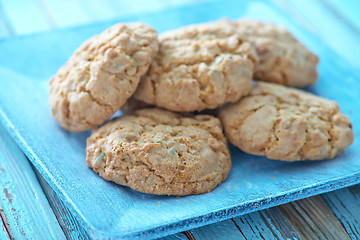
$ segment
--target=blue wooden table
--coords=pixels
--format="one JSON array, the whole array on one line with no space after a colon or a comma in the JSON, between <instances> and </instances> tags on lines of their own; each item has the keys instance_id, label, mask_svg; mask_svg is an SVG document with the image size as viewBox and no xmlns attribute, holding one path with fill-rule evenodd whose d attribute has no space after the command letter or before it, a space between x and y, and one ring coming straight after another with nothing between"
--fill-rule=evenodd
<instances>
[{"instance_id":1,"label":"blue wooden table","mask_svg":"<svg viewBox=\"0 0 360 240\"><path fill-rule=\"evenodd\" d=\"M309 239L360 239L360 186L356 185L351 187L293 202L287 204L253 213L165 237L162 239ZM86 239L90 238L78 221L57 196L42 177L32 165L15 142L10 136L7 129L0 125L0 229L0 239ZM104 1L88 0L63 1L53 0L0 0L0 39L16 38L21 36L49 31L60 28L65 28L114 19L120 17L151 12L188 5L197 4L204 1L187 0L166 2L160 0L147 3L141 0L126 1L108 0ZM360 69L360 18L358 14L360 7L360 3L350 0L338 1L334 0L300 1L273 0L279 6L305 28L313 33L356 68Z\"/></svg>"}]
</instances>

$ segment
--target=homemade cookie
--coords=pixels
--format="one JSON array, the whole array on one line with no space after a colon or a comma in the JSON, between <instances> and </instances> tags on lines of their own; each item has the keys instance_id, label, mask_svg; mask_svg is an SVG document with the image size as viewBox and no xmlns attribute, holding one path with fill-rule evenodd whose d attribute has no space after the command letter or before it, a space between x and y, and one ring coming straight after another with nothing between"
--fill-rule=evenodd
<instances>
[{"instance_id":1,"label":"homemade cookie","mask_svg":"<svg viewBox=\"0 0 360 240\"><path fill-rule=\"evenodd\" d=\"M164 33L159 36L160 44L159 52L152 63L148 74L143 77L135 94L135 98L148 103L157 105L157 106L176 111L200 111L206 109L213 109L223 105L228 102L235 102L241 97L246 95L252 90L252 78L256 60L255 50L249 44L245 42L236 34L236 30L231 25L225 26L217 22L204 24L192 25L182 28Z\"/></svg>"},{"instance_id":2,"label":"homemade cookie","mask_svg":"<svg viewBox=\"0 0 360 240\"><path fill-rule=\"evenodd\" d=\"M219 115L222 121L227 137L231 143L248 153L258 155L263 155L271 159L290 161L303 160L318 160L332 158L339 154L353 143L354 136L352 130L352 126L349 120L346 116L339 112L339 107L336 102L321 98L306 92L271 83L257 82L254 88L248 97L242 99L237 103L221 109Z\"/></svg>"},{"instance_id":3,"label":"homemade cookie","mask_svg":"<svg viewBox=\"0 0 360 240\"><path fill-rule=\"evenodd\" d=\"M87 141L87 165L105 179L128 187L141 192L162 195L180 195L199 194L209 192L226 179L231 167L231 159L230 154L219 119L206 115L187 117L164 110L155 108L140 110L131 115L124 116L113 120L94 131Z\"/></svg>"},{"instance_id":4,"label":"homemade cookie","mask_svg":"<svg viewBox=\"0 0 360 240\"><path fill-rule=\"evenodd\" d=\"M147 25L140 23L129 23L127 24L118 24L103 32L99 35L89 39L81 46L76 51L69 60L50 81L50 87L49 100L52 111L52 114L62 127L70 131L81 131L93 128L104 122L114 114L126 101L135 91L142 75L146 73L150 63L158 50L158 43L156 31Z\"/></svg>"},{"instance_id":5,"label":"homemade cookie","mask_svg":"<svg viewBox=\"0 0 360 240\"><path fill-rule=\"evenodd\" d=\"M318 61L318 57L310 51L291 34L286 29L278 27L269 23L264 23L252 20L240 20L231 23L236 27L241 37L255 46L259 60L259 62L255 70L254 79L264 81L273 82L289 86L301 87L313 84L317 79L317 72L316 68Z\"/></svg>"},{"instance_id":6,"label":"homemade cookie","mask_svg":"<svg viewBox=\"0 0 360 240\"><path fill-rule=\"evenodd\" d=\"M126 103L121 107L121 112L124 114L130 114L137 110L143 109L146 108L151 108L155 107L154 105L146 103L137 99L132 96L132 97L128 99Z\"/></svg>"}]
</instances>

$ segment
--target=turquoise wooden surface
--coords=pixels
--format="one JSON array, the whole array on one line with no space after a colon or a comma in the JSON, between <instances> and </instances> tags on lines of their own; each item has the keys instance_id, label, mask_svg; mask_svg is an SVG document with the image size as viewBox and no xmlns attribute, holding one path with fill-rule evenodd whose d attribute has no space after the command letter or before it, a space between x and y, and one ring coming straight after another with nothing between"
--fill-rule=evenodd
<instances>
[{"instance_id":1,"label":"turquoise wooden surface","mask_svg":"<svg viewBox=\"0 0 360 240\"><path fill-rule=\"evenodd\" d=\"M40 5L36 4L36 0L29 0L25 1L19 0L10 0L12 1L4 0L0 0L2 8L3 8L3 12L7 13L8 19L15 34L19 35L23 34L27 34L31 33L35 31L41 31L50 30L52 25L47 21L46 17L43 13ZM27 18L23 17L25 16L30 16Z\"/></svg>"},{"instance_id":2,"label":"turquoise wooden surface","mask_svg":"<svg viewBox=\"0 0 360 240\"><path fill-rule=\"evenodd\" d=\"M0 221L0 239L5 240L11 239L10 238L7 232L3 223L3 221Z\"/></svg>"},{"instance_id":3,"label":"turquoise wooden surface","mask_svg":"<svg viewBox=\"0 0 360 240\"><path fill-rule=\"evenodd\" d=\"M329 207L342 224L349 235L353 239L360 239L360 196L359 191L360 187L356 186L351 188L343 189L323 195L323 198ZM354 191L350 191L353 189Z\"/></svg>"},{"instance_id":4,"label":"turquoise wooden surface","mask_svg":"<svg viewBox=\"0 0 360 240\"><path fill-rule=\"evenodd\" d=\"M287 0L273 0L281 7L290 14L294 11L298 14L297 21L303 24L304 27L308 26L309 30L311 30L321 39L323 43L328 45L338 54L343 57L351 64L359 69L360 69L360 62L358 57L360 54L360 44L358 44L360 38L359 31L355 31L345 22L330 10L321 1L303 0L305 1ZM359 3L354 3L357 1L351 1L355 4L354 8L360 11L358 7ZM356 23L360 23L360 19L356 18ZM348 7L352 6L351 3ZM342 1L337 1L342 3Z\"/></svg>"},{"instance_id":5,"label":"turquoise wooden surface","mask_svg":"<svg viewBox=\"0 0 360 240\"><path fill-rule=\"evenodd\" d=\"M324 5L324 7L329 9L331 11L336 15L336 19L344 21L352 28L359 33L360 33L360 13L359 15L360 7L360 1L354 0L321 0Z\"/></svg>"},{"instance_id":6,"label":"turquoise wooden surface","mask_svg":"<svg viewBox=\"0 0 360 240\"><path fill-rule=\"evenodd\" d=\"M1 193L0 206L6 217L6 221L11 227L7 230L14 239L42 239L52 238L61 240L66 239L57 221L38 181L27 159L18 146L12 139L0 124L0 181Z\"/></svg>"},{"instance_id":7,"label":"turquoise wooden surface","mask_svg":"<svg viewBox=\"0 0 360 240\"><path fill-rule=\"evenodd\" d=\"M359 225L360 221L359 206L359 192L360 187L357 186L322 195L325 201L344 227L352 239L360 239L359 234ZM286 218L280 211L278 207L260 212L262 217L258 218L250 216L251 219L256 219L263 222L250 221L249 228L260 225L268 227L263 232L271 231L274 228L281 233L284 239L300 239L297 231L308 231L309 236L314 236L315 232L311 230L313 223L304 221L300 227L301 229L296 229L289 223L289 219L295 219L300 216L291 215L291 213L287 213ZM236 226L232 220L228 220L217 224L213 224L200 228L191 230L192 234L197 239L221 239L221 233L226 234L227 230L231 233L229 236L233 236L233 239L240 239L243 234L240 230L238 235L234 230L234 226ZM310 17L306 10L306 4L310 3L302 1L305 6L302 11L299 10L290 4L291 11L290 12L293 17L304 26L311 31L319 27L321 31L330 31L324 25L329 19L330 23L334 19L334 14L323 14L323 21L317 21ZM349 1L340 1L328 0L333 6L347 17L354 26L358 26L359 22L357 12L358 8L354 7L359 3L352 0L349 8ZM11 37L11 26L6 26L7 21L3 21L3 28L1 28L2 11L3 9L0 3L0 37ZM98 16L94 16L91 12L94 6L88 7L84 11L91 15L91 19L102 20L110 19L117 16L109 14L109 18L102 14ZM337 44L338 54L343 54L342 48L348 48L352 46L344 45L343 41L334 41L330 44ZM184 238L184 234L176 234L165 239L192 239L187 237ZM263 218L268 218L273 225L264 225ZM355 39L360 37L347 32L343 37L348 38L352 35ZM0 231L0 239L6 239L6 233ZM316 14L321 15L324 9L321 8ZM333 26L332 32L340 26ZM358 59L354 57L351 61L355 60L355 66ZM113 1L109 0L101 2L109 3ZM72 239L80 235L73 234ZM266 215L266 212L276 212L271 214ZM112 5L113 9L120 5ZM76 15L73 15L74 20L76 22ZM37 3L46 1L32 1ZM69 1L68 5L76 1ZM358 55L355 48L354 55ZM1 4L7 4L5 0ZM99 11L104 7L98 7ZM106 4L102 4L99 6L106 6ZM325 225L319 228L326 228ZM223 239L230 239L225 236ZM300 205L304 201L299 201ZM347 11L351 13L346 15ZM0 229L2 223L0 220ZM283 223L287 221L288 225ZM12 10L16 11L16 7ZM122 13L119 9L118 13ZM70 22L68 26L72 26ZM309 216L313 218L317 216ZM27 209L22 210L27 212ZM30 228L29 232L33 231ZM35 29L32 31L39 31ZM21 34L28 34L26 32ZM267 239L266 235L264 238Z\"/></svg>"}]
</instances>

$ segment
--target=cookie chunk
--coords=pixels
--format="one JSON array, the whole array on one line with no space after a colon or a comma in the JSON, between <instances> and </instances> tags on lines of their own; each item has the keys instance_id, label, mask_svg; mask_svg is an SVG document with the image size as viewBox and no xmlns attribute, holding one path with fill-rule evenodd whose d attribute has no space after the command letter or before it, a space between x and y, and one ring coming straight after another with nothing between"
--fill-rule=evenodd
<instances>
[{"instance_id":1,"label":"cookie chunk","mask_svg":"<svg viewBox=\"0 0 360 240\"><path fill-rule=\"evenodd\" d=\"M145 74L153 58L158 50L158 43L156 31L147 25L140 23L130 23L128 24L118 24L105 31L100 34L89 39L81 46L76 51L68 61L50 81L49 101L51 106L52 114L62 127L70 131L84 131L95 127L105 121L117 111L135 91L141 76Z\"/></svg>"},{"instance_id":2,"label":"cookie chunk","mask_svg":"<svg viewBox=\"0 0 360 240\"><path fill-rule=\"evenodd\" d=\"M223 105L228 102L235 102L241 97L246 95L252 90L252 82L253 70L257 61L255 51L250 44L246 43L236 33L235 28L229 25L227 26L216 22L204 24L192 25L182 28L164 33L159 36L160 42L159 52L150 67L148 74L143 77L135 94L135 98L148 103L157 105L157 106L179 112L188 111L200 111L206 109L213 109Z\"/></svg>"},{"instance_id":3,"label":"cookie chunk","mask_svg":"<svg viewBox=\"0 0 360 240\"><path fill-rule=\"evenodd\" d=\"M289 86L302 87L315 83L317 79L317 72L316 68L318 61L318 57L309 50L290 33L286 29L278 27L269 23L264 23L252 20L240 20L232 23L236 28L241 37L252 44L253 44L256 49L259 60L259 62L255 70L254 79L264 81L273 82Z\"/></svg>"},{"instance_id":4,"label":"cookie chunk","mask_svg":"<svg viewBox=\"0 0 360 240\"><path fill-rule=\"evenodd\" d=\"M87 141L87 165L105 179L124 185L141 192L160 195L179 195L199 194L209 192L226 179L231 167L231 156L222 129L219 119L206 115L191 116L187 117L161 109L154 108L139 110L132 114L115 119L94 131Z\"/></svg>"},{"instance_id":5,"label":"cookie chunk","mask_svg":"<svg viewBox=\"0 0 360 240\"><path fill-rule=\"evenodd\" d=\"M226 107L221 110L219 115L223 123L227 138L232 143L247 153L265 156L271 159L290 161L303 160L320 160L329 158L333 158L352 144L354 137L352 130L352 126L349 120L346 116L339 112L339 107L336 102L321 98L306 92L271 83L257 82L250 95L237 103Z\"/></svg>"}]
</instances>

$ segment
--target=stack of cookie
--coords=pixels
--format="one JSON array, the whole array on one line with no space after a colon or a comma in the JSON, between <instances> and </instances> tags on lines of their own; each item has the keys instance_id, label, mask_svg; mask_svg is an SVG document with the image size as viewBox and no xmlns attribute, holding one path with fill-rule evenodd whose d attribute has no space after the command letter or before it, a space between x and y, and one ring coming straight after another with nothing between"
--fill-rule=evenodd
<instances>
[{"instance_id":1,"label":"stack of cookie","mask_svg":"<svg viewBox=\"0 0 360 240\"><path fill-rule=\"evenodd\" d=\"M139 23L118 24L85 42L51 80L49 97L53 116L65 130L77 132L95 128L87 141L87 164L103 178L145 193L164 195L185 195L209 192L225 180L231 168L231 158L227 140L247 153L264 156L272 159L288 161L329 159L339 154L351 144L354 139L350 120L339 111L337 103L290 87L302 87L313 84L317 78L316 66L319 59L286 30L270 24L247 20L232 21L221 20L216 22L189 26L164 33L158 37L156 31L147 25ZM98 127L109 119L120 107L125 115Z\"/></svg>"}]
</instances>

